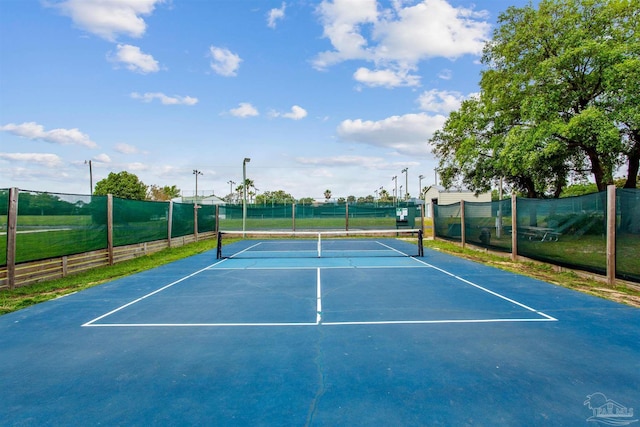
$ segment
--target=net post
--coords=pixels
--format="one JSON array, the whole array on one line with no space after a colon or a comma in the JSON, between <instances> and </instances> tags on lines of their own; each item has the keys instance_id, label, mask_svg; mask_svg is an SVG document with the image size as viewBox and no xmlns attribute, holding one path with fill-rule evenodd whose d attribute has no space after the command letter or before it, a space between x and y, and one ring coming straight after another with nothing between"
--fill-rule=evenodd
<instances>
[{"instance_id":1,"label":"net post","mask_svg":"<svg viewBox=\"0 0 640 427\"><path fill-rule=\"evenodd\" d=\"M222 259L222 232L219 231L217 234L217 246L216 259Z\"/></svg>"},{"instance_id":2,"label":"net post","mask_svg":"<svg viewBox=\"0 0 640 427\"><path fill-rule=\"evenodd\" d=\"M422 257L424 256L423 239L423 231L424 230L420 229L418 231L418 257Z\"/></svg>"}]
</instances>

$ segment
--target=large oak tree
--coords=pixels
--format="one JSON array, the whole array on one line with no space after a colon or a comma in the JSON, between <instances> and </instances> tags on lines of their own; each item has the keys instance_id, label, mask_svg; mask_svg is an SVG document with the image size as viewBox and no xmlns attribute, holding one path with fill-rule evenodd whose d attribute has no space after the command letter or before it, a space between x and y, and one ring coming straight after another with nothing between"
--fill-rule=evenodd
<instances>
[{"instance_id":1,"label":"large oak tree","mask_svg":"<svg viewBox=\"0 0 640 427\"><path fill-rule=\"evenodd\" d=\"M482 60L487 68L482 74L480 83L481 91L478 97L465 101L459 110L451 114L445 125L430 141L440 161L439 169L444 186L459 182L476 191L486 191L497 178L503 177L512 187L532 197L550 195L558 197L570 177L584 177L591 174L600 191L613 181L613 173L625 163L629 174L625 187L635 188L640 158L640 37L637 32L640 19L640 0L542 0L537 9L530 5L522 8L512 7L501 14L492 41L486 44Z\"/></svg>"}]
</instances>

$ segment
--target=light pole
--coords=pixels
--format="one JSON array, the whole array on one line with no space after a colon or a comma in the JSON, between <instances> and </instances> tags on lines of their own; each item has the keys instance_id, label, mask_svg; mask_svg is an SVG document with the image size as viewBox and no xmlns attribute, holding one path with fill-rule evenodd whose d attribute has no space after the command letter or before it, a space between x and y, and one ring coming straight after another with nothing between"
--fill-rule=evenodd
<instances>
[{"instance_id":1,"label":"light pole","mask_svg":"<svg viewBox=\"0 0 640 427\"><path fill-rule=\"evenodd\" d=\"M251 158L244 158L243 161L243 238L245 235L246 225L247 205L246 207L247 201L247 190L246 167L246 163L250 162Z\"/></svg>"},{"instance_id":2,"label":"light pole","mask_svg":"<svg viewBox=\"0 0 640 427\"><path fill-rule=\"evenodd\" d=\"M423 195L422 190L422 186L421 184L422 180L424 177L423 175L419 175L419 197L421 200Z\"/></svg>"},{"instance_id":3,"label":"light pole","mask_svg":"<svg viewBox=\"0 0 640 427\"><path fill-rule=\"evenodd\" d=\"M194 168L193 173L195 176L195 203L196 209L198 206L198 175L202 175L202 172Z\"/></svg>"},{"instance_id":4,"label":"light pole","mask_svg":"<svg viewBox=\"0 0 640 427\"><path fill-rule=\"evenodd\" d=\"M392 179L392 181L395 181L394 200L394 206L398 205L397 204L397 176L393 176Z\"/></svg>"},{"instance_id":5,"label":"light pole","mask_svg":"<svg viewBox=\"0 0 640 427\"><path fill-rule=\"evenodd\" d=\"M89 165L90 179L90 195L94 194L93 193L93 189L92 166L92 161L90 160L84 162Z\"/></svg>"},{"instance_id":6,"label":"light pole","mask_svg":"<svg viewBox=\"0 0 640 427\"><path fill-rule=\"evenodd\" d=\"M233 185L236 184L234 181L231 180L227 182L230 184L230 189L229 202L231 203L233 199Z\"/></svg>"},{"instance_id":7,"label":"light pole","mask_svg":"<svg viewBox=\"0 0 640 427\"><path fill-rule=\"evenodd\" d=\"M405 168L400 172L405 173L405 199L409 200L408 199L409 194L408 189L408 168Z\"/></svg>"}]
</instances>

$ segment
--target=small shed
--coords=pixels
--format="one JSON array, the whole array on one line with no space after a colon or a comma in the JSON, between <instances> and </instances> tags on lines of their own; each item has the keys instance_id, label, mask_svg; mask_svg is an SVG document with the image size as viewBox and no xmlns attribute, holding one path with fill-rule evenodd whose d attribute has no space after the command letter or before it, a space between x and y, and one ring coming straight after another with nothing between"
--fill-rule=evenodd
<instances>
[{"instance_id":1,"label":"small shed","mask_svg":"<svg viewBox=\"0 0 640 427\"><path fill-rule=\"evenodd\" d=\"M447 205L457 203L463 200L466 202L491 202L491 192L481 193L477 195L472 191L463 188L449 189L436 185L434 185L429 187L425 193L425 200L426 204L425 215L427 217L431 217L431 200L436 199L438 205Z\"/></svg>"},{"instance_id":2,"label":"small shed","mask_svg":"<svg viewBox=\"0 0 640 427\"><path fill-rule=\"evenodd\" d=\"M197 196L197 203L200 205L225 205L226 203L224 200L214 195L208 196ZM194 196L184 196L172 200L175 202L184 203L191 203L191 204L195 203L196 197Z\"/></svg>"}]
</instances>

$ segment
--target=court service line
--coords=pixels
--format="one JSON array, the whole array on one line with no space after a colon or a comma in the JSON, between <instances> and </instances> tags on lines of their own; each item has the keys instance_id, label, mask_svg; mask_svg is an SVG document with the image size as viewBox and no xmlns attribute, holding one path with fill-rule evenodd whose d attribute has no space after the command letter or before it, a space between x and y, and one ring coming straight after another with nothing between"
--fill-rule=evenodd
<instances>
[{"instance_id":1,"label":"court service line","mask_svg":"<svg viewBox=\"0 0 640 427\"><path fill-rule=\"evenodd\" d=\"M374 241L378 244L382 246L386 247L386 248L399 253L403 255L404 256L409 257L410 255L394 248L383 243L379 241Z\"/></svg>"},{"instance_id":2,"label":"court service line","mask_svg":"<svg viewBox=\"0 0 640 427\"><path fill-rule=\"evenodd\" d=\"M331 322L322 322L321 326L357 325L393 325L416 324L450 324L473 323L492 323L515 322L539 322L554 321L557 319L549 318L497 318L495 319L454 319L432 320L410 320L388 321L353 321Z\"/></svg>"},{"instance_id":3,"label":"court service line","mask_svg":"<svg viewBox=\"0 0 640 427\"><path fill-rule=\"evenodd\" d=\"M322 301L321 278L321 272L320 274L321 269L317 267L317 282L316 286L317 290L316 296L317 300L316 313L316 323L320 325L322 318Z\"/></svg>"},{"instance_id":4,"label":"court service line","mask_svg":"<svg viewBox=\"0 0 640 427\"><path fill-rule=\"evenodd\" d=\"M548 319L552 321L557 321L557 319L533 308L526 305L515 300L481 286L448 271L426 262L415 258L411 258L416 261L432 268L474 287L511 303L521 307L527 310L535 313Z\"/></svg>"},{"instance_id":5,"label":"court service line","mask_svg":"<svg viewBox=\"0 0 640 427\"><path fill-rule=\"evenodd\" d=\"M139 298L136 299L109 312L98 317L82 325L83 327L88 326L100 326L92 324L115 313L121 310L141 301L145 299L169 288L187 279L197 275L221 263L227 261L224 259L213 264L181 278Z\"/></svg>"}]
</instances>

